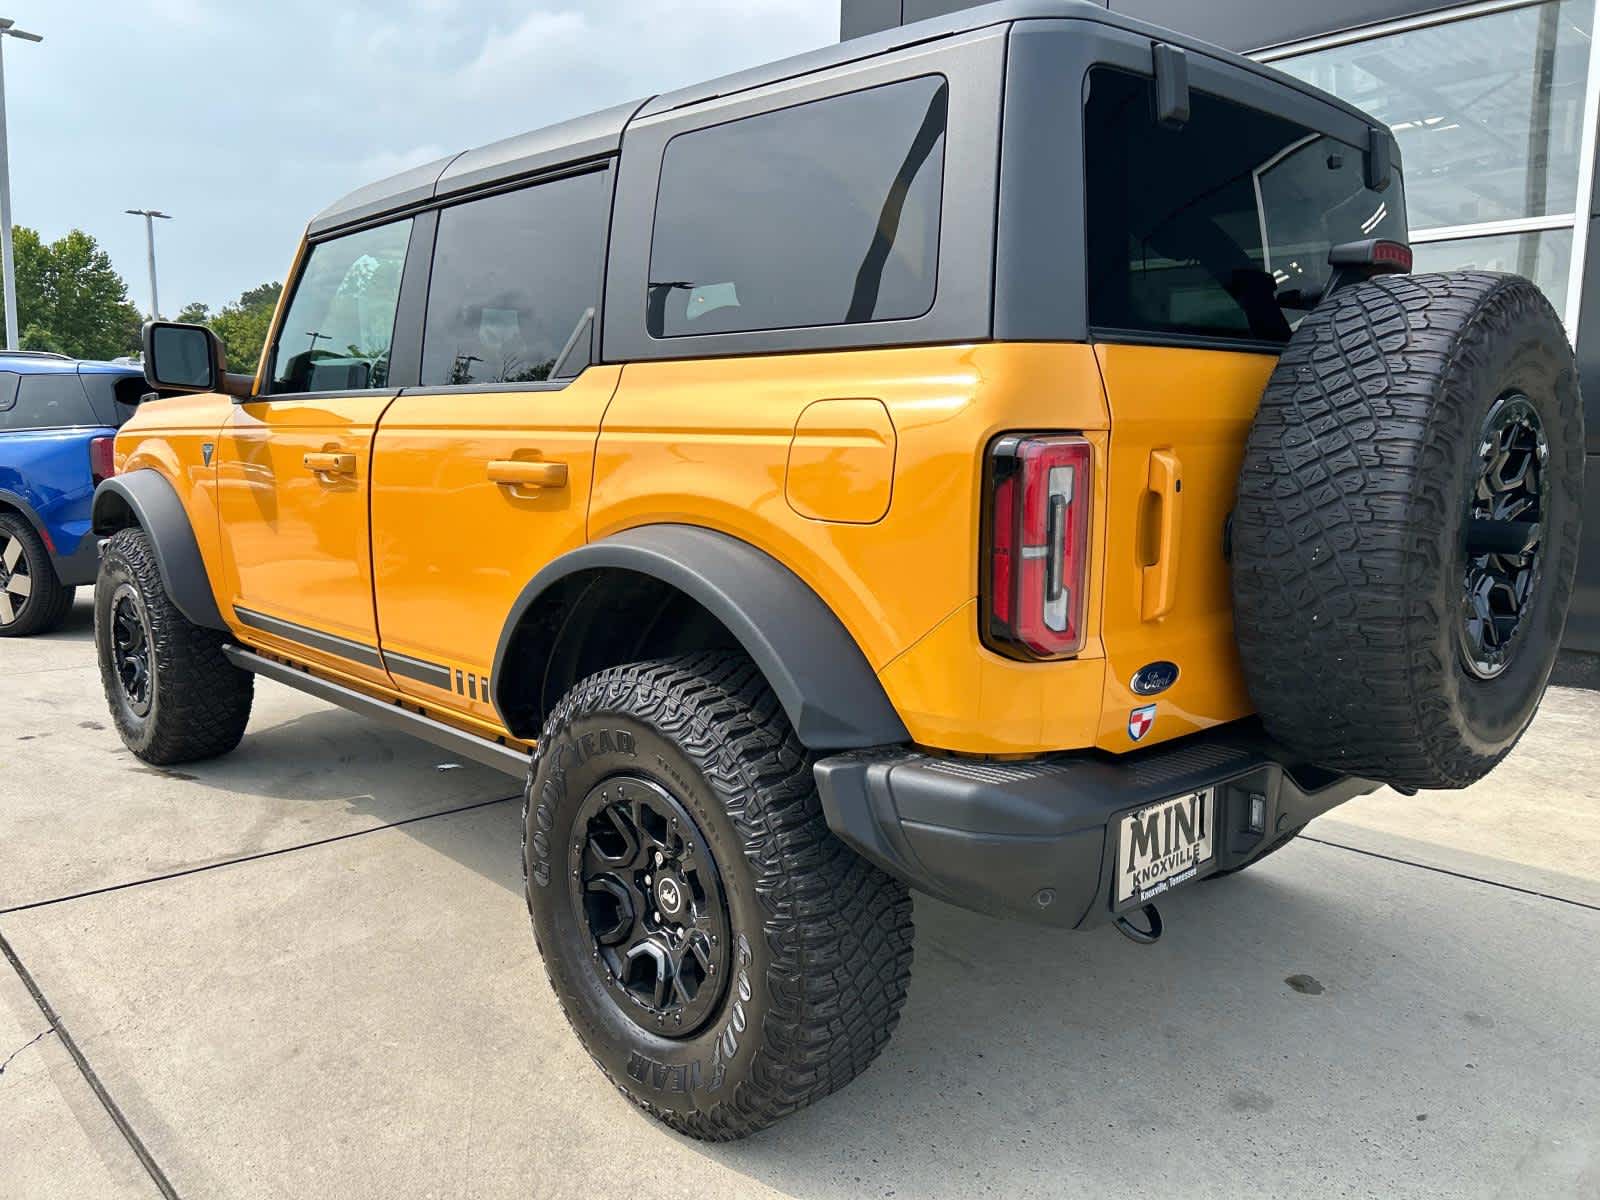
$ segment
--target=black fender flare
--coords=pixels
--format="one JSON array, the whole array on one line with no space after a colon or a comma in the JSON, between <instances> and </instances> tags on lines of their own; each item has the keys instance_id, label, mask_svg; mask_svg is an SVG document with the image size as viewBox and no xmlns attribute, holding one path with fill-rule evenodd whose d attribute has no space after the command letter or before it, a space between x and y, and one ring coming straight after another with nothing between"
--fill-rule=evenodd
<instances>
[{"instance_id":1,"label":"black fender flare","mask_svg":"<svg viewBox=\"0 0 1600 1200\"><path fill-rule=\"evenodd\" d=\"M839 750L910 742L909 734L859 645L834 613L805 581L769 554L732 536L697 526L661 523L625 531L573 550L543 567L521 592L508 617L497 646L491 678L495 707L501 709L505 657L520 621L545 591L563 579L583 570L618 569L653 577L697 601L726 627L765 676L802 743L811 750Z\"/></svg>"},{"instance_id":2,"label":"black fender flare","mask_svg":"<svg viewBox=\"0 0 1600 1200\"><path fill-rule=\"evenodd\" d=\"M95 534L104 537L136 522L145 532L152 547L165 590L183 615L196 625L223 630L227 629L212 592L208 574L185 507L170 481L154 468L142 468L104 480L95 491L92 508L92 524Z\"/></svg>"},{"instance_id":3,"label":"black fender flare","mask_svg":"<svg viewBox=\"0 0 1600 1200\"><path fill-rule=\"evenodd\" d=\"M36 533L39 533L54 557L53 541L49 538L43 521L37 512L25 498L19 494L6 489L0 489L0 506L9 507L18 511L33 527Z\"/></svg>"}]
</instances>

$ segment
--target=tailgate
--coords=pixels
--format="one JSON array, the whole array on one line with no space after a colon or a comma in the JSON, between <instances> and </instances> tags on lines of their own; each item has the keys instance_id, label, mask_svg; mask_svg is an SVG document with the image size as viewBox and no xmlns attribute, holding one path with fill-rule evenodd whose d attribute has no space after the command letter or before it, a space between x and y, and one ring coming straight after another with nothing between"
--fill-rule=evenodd
<instances>
[{"instance_id":1,"label":"tailgate","mask_svg":"<svg viewBox=\"0 0 1600 1200\"><path fill-rule=\"evenodd\" d=\"M1097 745L1116 752L1169 739L1248 715L1251 711L1234 643L1229 570L1224 555L1224 527L1233 504L1247 433L1267 378L1276 363L1275 355L1207 349L1103 344L1097 347L1111 418L1107 530L1101 627L1107 666ZM1140 695L1133 690L1134 675L1149 664L1176 663L1178 680L1158 694Z\"/></svg>"}]
</instances>

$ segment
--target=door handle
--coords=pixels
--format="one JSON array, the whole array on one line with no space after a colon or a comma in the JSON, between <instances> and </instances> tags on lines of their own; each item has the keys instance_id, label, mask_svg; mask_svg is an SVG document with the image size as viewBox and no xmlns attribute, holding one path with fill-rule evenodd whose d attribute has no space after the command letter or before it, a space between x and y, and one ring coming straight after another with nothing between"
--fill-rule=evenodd
<instances>
[{"instance_id":1,"label":"door handle","mask_svg":"<svg viewBox=\"0 0 1600 1200\"><path fill-rule=\"evenodd\" d=\"M568 481L568 468L565 462L536 460L493 460L487 464L487 476L493 482L503 485L537 488L561 488L566 486Z\"/></svg>"},{"instance_id":2,"label":"door handle","mask_svg":"<svg viewBox=\"0 0 1600 1200\"><path fill-rule=\"evenodd\" d=\"M1175 603L1177 586L1179 541L1181 532L1182 498L1181 464L1173 450L1160 449L1150 452L1147 488L1156 497L1157 511L1154 519L1158 522L1154 543L1154 561L1142 567L1141 615L1144 621L1158 620L1170 613Z\"/></svg>"},{"instance_id":3,"label":"door handle","mask_svg":"<svg viewBox=\"0 0 1600 1200\"><path fill-rule=\"evenodd\" d=\"M304 455L303 462L306 467L316 473L326 474L353 475L356 467L355 455L351 453L311 452Z\"/></svg>"}]
</instances>

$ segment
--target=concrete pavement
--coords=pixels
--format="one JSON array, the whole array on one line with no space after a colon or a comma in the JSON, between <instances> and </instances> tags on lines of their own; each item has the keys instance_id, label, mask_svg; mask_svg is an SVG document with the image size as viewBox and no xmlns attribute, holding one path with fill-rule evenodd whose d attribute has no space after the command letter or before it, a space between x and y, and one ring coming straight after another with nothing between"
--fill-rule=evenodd
<instances>
[{"instance_id":1,"label":"concrete pavement","mask_svg":"<svg viewBox=\"0 0 1600 1200\"><path fill-rule=\"evenodd\" d=\"M0 647L0 935L59 1022L54 1029L12 964L0 960L0 1104L0 1196L445 1197L551 1196L1040 1197L1107 1195L1600 1196L1600 694L1557 690L1512 762L1475 790L1407 799L1386 792L1343 807L1251 872L1181 892L1163 905L1168 935L1141 949L1107 931L1079 936L1000 923L918 898L917 964L906 1014L885 1056L849 1089L746 1143L709 1147L680 1138L639 1117L593 1068L564 1023L537 962L520 893L516 789L503 778L264 682L243 747L219 762L153 772L123 752L106 720L82 603L65 633Z\"/></svg>"}]
</instances>

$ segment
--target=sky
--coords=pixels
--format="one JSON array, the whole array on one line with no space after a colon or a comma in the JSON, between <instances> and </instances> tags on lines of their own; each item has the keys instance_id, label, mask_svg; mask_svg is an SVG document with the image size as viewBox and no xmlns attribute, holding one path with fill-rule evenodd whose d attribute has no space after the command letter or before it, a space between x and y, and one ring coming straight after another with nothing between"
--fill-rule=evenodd
<instances>
[{"instance_id":1,"label":"sky","mask_svg":"<svg viewBox=\"0 0 1600 1200\"><path fill-rule=\"evenodd\" d=\"M150 306L144 223L123 210L155 207L175 219L155 222L161 307L169 317L191 300L217 307L259 283L283 279L305 224L321 208L356 186L457 150L834 42L838 38L839 0L128 0L3 0L0 14L46 39L38 45L5 38L4 72L14 220L53 240L75 227L92 234L109 253L141 312Z\"/></svg>"}]
</instances>

